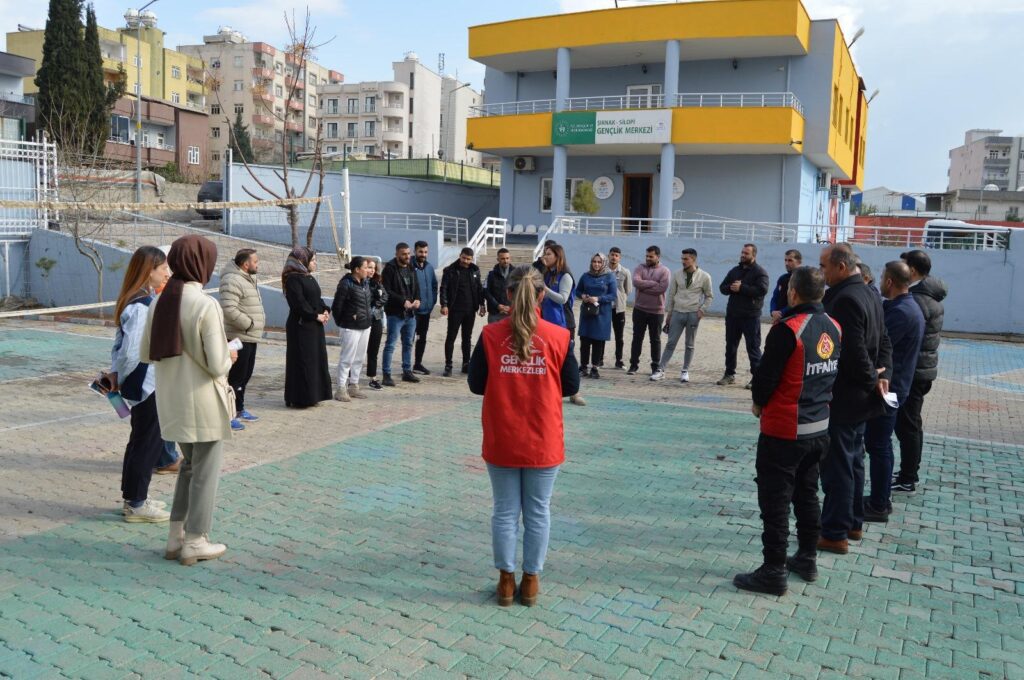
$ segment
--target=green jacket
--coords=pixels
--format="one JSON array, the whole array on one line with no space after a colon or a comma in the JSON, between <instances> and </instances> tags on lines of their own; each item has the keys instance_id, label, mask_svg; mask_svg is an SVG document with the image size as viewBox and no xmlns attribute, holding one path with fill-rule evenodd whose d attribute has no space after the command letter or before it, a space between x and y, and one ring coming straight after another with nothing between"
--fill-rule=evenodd
<instances>
[{"instance_id":1,"label":"green jacket","mask_svg":"<svg viewBox=\"0 0 1024 680\"><path fill-rule=\"evenodd\" d=\"M224 317L225 330L228 340L237 338L243 342L256 343L261 340L266 321L260 293L255 278L242 270L230 260L224 267L221 273L219 295Z\"/></svg>"}]
</instances>

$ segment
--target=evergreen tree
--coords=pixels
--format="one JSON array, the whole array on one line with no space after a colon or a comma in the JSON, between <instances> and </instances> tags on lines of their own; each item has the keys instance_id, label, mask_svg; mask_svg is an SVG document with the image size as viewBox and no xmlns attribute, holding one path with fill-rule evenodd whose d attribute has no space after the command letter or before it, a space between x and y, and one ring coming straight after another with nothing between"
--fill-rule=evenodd
<instances>
[{"instance_id":1,"label":"evergreen tree","mask_svg":"<svg viewBox=\"0 0 1024 680\"><path fill-rule=\"evenodd\" d=\"M600 210L600 204L594 191L592 183L586 180L577 185L577 190L571 201L571 205L573 212L586 215L596 215Z\"/></svg>"},{"instance_id":2,"label":"evergreen tree","mask_svg":"<svg viewBox=\"0 0 1024 680\"><path fill-rule=\"evenodd\" d=\"M109 135L110 121L110 113L117 100L124 94L126 86L126 74L122 67L116 81L109 86L104 80L102 58L99 41L98 28L94 8L91 3L87 8L83 51L85 56L82 62L84 69L81 82L83 100L87 101L88 125L84 135L83 152L98 156L103 154L106 140Z\"/></svg>"},{"instance_id":3,"label":"evergreen tree","mask_svg":"<svg viewBox=\"0 0 1024 680\"><path fill-rule=\"evenodd\" d=\"M248 126L243 124L241 112L236 112L236 118L234 123L231 128L231 135L229 146L232 151L234 160L252 163L254 159L250 136L248 130Z\"/></svg>"},{"instance_id":4,"label":"evergreen tree","mask_svg":"<svg viewBox=\"0 0 1024 680\"><path fill-rule=\"evenodd\" d=\"M39 90L36 102L38 123L58 144L79 146L82 132L88 124L88 104L81 96L81 79L84 69L84 48L81 17L82 0L50 0L48 16L45 29L42 60L35 81Z\"/></svg>"}]
</instances>

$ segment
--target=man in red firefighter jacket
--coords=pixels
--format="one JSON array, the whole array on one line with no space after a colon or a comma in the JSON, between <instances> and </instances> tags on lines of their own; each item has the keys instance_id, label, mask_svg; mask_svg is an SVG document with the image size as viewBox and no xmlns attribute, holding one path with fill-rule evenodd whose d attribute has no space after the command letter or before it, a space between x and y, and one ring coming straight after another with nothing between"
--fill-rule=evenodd
<instances>
[{"instance_id":1,"label":"man in red firefighter jacket","mask_svg":"<svg viewBox=\"0 0 1024 680\"><path fill-rule=\"evenodd\" d=\"M787 568L809 582L817 578L816 548L821 529L818 496L819 463L828 450L828 426L833 383L837 374L842 330L825 312L821 303L826 283L819 269L804 266L793 271L788 288L788 315L780 319L767 336L762 360L752 379L753 414L761 419L756 459L758 499L763 525L762 539L764 560L762 566L753 572L735 576L733 582L740 589L776 595L783 595L787 589ZM798 550L795 556L787 559L790 502L796 516Z\"/></svg>"}]
</instances>

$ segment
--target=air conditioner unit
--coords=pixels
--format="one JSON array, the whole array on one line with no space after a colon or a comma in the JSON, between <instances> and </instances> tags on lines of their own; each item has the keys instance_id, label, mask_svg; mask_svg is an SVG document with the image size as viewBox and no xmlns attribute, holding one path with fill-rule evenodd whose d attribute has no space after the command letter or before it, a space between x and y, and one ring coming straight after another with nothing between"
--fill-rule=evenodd
<instances>
[{"instance_id":1,"label":"air conditioner unit","mask_svg":"<svg viewBox=\"0 0 1024 680\"><path fill-rule=\"evenodd\" d=\"M520 156L514 158L513 165L515 171L520 172L527 172L535 170L535 158L530 156Z\"/></svg>"}]
</instances>

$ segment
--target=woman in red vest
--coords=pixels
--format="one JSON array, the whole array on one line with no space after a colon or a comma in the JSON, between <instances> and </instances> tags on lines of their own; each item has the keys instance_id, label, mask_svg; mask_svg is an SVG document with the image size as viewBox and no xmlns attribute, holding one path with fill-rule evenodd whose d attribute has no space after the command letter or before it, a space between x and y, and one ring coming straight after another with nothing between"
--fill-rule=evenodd
<instances>
[{"instance_id":1,"label":"woman in red vest","mask_svg":"<svg viewBox=\"0 0 1024 680\"><path fill-rule=\"evenodd\" d=\"M521 604L532 607L539 592L539 577L547 551L550 527L550 499L558 470L565 457L562 398L576 394L580 383L578 364L571 350L568 330L542 319L540 309L544 294L544 282L536 270L526 265L515 268L507 279L512 312L508 318L485 326L471 359L468 380L471 391L484 396L482 411L483 444L482 455L487 464L493 492L492 541L495 565L500 571L497 593L499 606L510 606L516 593L515 571L519 516L523 517L523 577L519 590Z\"/></svg>"}]
</instances>

